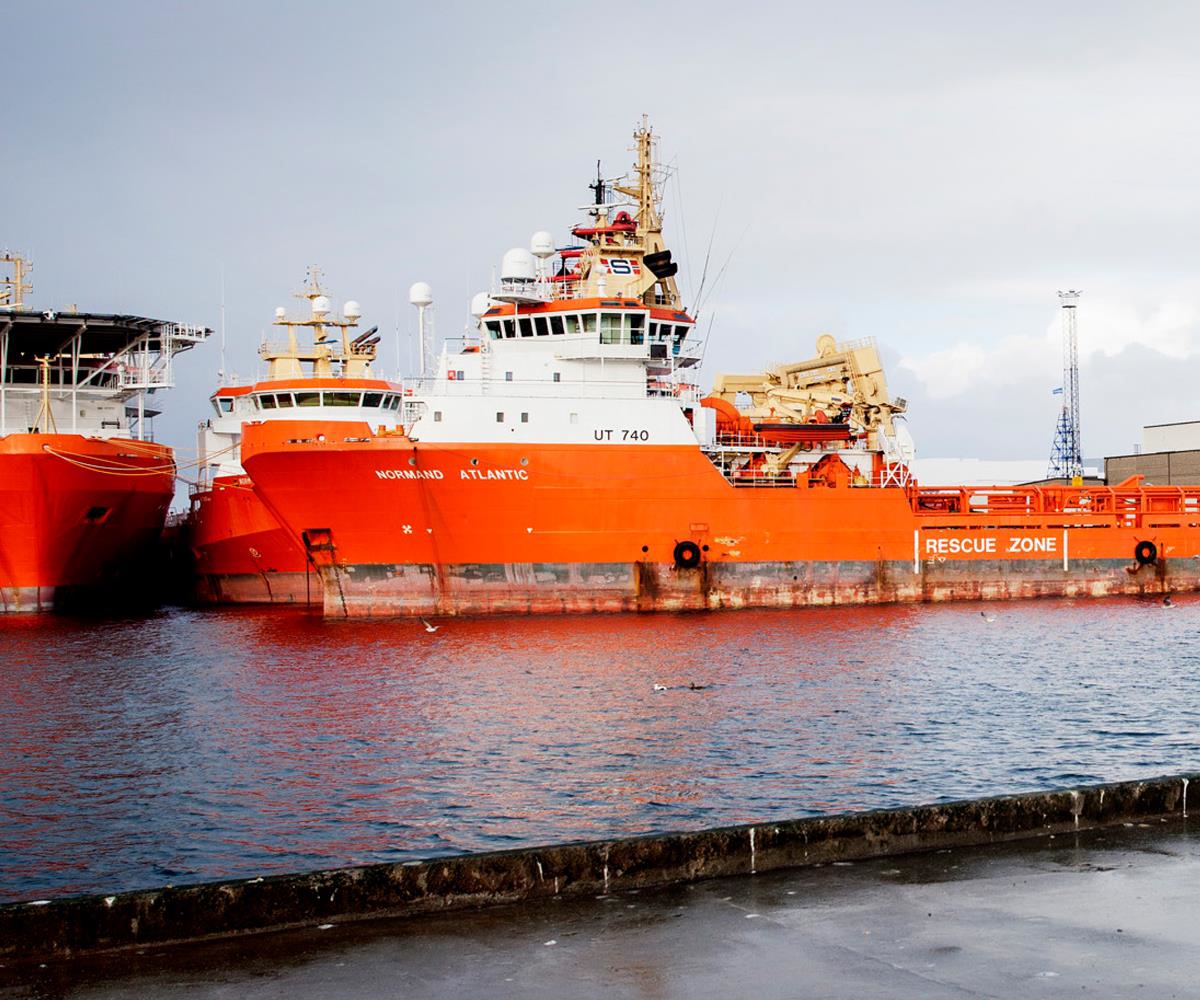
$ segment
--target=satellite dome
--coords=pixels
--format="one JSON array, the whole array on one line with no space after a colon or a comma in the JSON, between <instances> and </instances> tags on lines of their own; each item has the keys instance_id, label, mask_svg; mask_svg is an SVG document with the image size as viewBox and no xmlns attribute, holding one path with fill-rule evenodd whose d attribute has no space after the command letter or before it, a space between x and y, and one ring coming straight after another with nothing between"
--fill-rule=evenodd
<instances>
[{"instance_id":1,"label":"satellite dome","mask_svg":"<svg viewBox=\"0 0 1200 1000\"><path fill-rule=\"evenodd\" d=\"M488 292L479 292L472 298L470 310L472 315L477 318L482 317L488 310L491 306L492 302Z\"/></svg>"},{"instance_id":2,"label":"satellite dome","mask_svg":"<svg viewBox=\"0 0 1200 1000\"><path fill-rule=\"evenodd\" d=\"M359 303L355 300L348 300L344 305L343 310L343 314L347 320L356 320L361 317L362 311Z\"/></svg>"},{"instance_id":3,"label":"satellite dome","mask_svg":"<svg viewBox=\"0 0 1200 1000\"><path fill-rule=\"evenodd\" d=\"M500 276L502 282L533 282L536 277L536 272L533 254L527 249L517 247L510 250L503 255Z\"/></svg>"},{"instance_id":4,"label":"satellite dome","mask_svg":"<svg viewBox=\"0 0 1200 1000\"><path fill-rule=\"evenodd\" d=\"M422 282L416 282L410 287L409 294L410 303L415 306L421 307L431 305L433 301L432 289L428 283Z\"/></svg>"},{"instance_id":5,"label":"satellite dome","mask_svg":"<svg viewBox=\"0 0 1200 1000\"><path fill-rule=\"evenodd\" d=\"M319 295L311 300L312 315L316 318L322 318L329 313L331 305L330 300L325 295Z\"/></svg>"},{"instance_id":6,"label":"satellite dome","mask_svg":"<svg viewBox=\"0 0 1200 1000\"><path fill-rule=\"evenodd\" d=\"M283 321L286 317L286 311L284 307L280 306L275 309L274 314L276 321Z\"/></svg>"},{"instance_id":7,"label":"satellite dome","mask_svg":"<svg viewBox=\"0 0 1200 1000\"><path fill-rule=\"evenodd\" d=\"M531 251L534 256L543 259L547 258L553 255L556 251L552 234L547 231L543 230L534 233L531 239Z\"/></svg>"}]
</instances>

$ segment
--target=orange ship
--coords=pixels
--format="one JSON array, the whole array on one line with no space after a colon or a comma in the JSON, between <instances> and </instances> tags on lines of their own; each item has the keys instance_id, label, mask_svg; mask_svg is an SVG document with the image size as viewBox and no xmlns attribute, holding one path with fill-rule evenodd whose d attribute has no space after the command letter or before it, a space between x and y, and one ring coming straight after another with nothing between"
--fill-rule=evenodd
<instances>
[{"instance_id":1,"label":"orange ship","mask_svg":"<svg viewBox=\"0 0 1200 1000\"><path fill-rule=\"evenodd\" d=\"M351 339L361 315L358 303L348 300L340 315L332 313L330 301L321 288L317 268L310 268L307 288L299 297L306 300L306 314L290 317L283 308L277 309L274 324L287 329L285 341L264 343L259 351L268 366L266 378L250 385L221 387L210 397L214 413L200 428L198 445L201 467L200 481L192 494L189 527L196 572L195 597L207 603L301 603L313 599L312 566L302 545L262 503L240 465L239 448L243 420L286 419L300 413L331 422L372 422L384 429L396 427L402 389L398 384L370 377L379 339L375 327ZM311 343L300 343L299 331L311 331Z\"/></svg>"},{"instance_id":2,"label":"orange ship","mask_svg":"<svg viewBox=\"0 0 1200 1000\"><path fill-rule=\"evenodd\" d=\"M645 125L635 134L637 161L631 181L597 182L591 221L572 230L580 244L558 249L546 233L504 256L499 286L476 305L480 341L455 354L445 349L433 375L414 382L401 413L401 430L317 419L250 422L244 427L242 462L264 502L305 548L320 576L325 614L352 616L696 609L1168 592L1200 587L1200 488L1143 488L1134 480L1114 486L923 487L909 473L913 449L903 423L904 401L891 398L873 341L840 344L822 336L812 358L759 373L718 376L711 393L701 396L691 374L701 356L693 341L694 317L681 305L671 255L663 243L653 137Z\"/></svg>"},{"instance_id":3,"label":"orange ship","mask_svg":"<svg viewBox=\"0 0 1200 1000\"><path fill-rule=\"evenodd\" d=\"M24 305L27 265L21 257L5 253L0 261L12 266L12 276L0 281L0 611L41 611L69 605L119 602L147 588L146 561L157 545L174 491L176 467L171 449L145 439L151 411L145 409L145 395L172 384L172 357L208 337L209 329L123 315L28 310Z\"/></svg>"}]
</instances>

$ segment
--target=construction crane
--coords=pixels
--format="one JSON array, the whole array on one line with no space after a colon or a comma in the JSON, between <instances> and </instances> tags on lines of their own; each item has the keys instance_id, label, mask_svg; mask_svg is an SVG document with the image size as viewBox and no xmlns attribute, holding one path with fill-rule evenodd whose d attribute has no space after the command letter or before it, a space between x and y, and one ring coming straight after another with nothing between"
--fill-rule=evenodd
<instances>
[{"instance_id":1,"label":"construction crane","mask_svg":"<svg viewBox=\"0 0 1200 1000\"><path fill-rule=\"evenodd\" d=\"M1079 370L1076 325L1076 307L1081 292L1074 290L1058 292L1061 306L1063 341L1063 386L1058 390L1063 396L1062 409L1058 419L1047 475L1047 479L1065 479L1081 482L1083 474L1080 437Z\"/></svg>"}]
</instances>

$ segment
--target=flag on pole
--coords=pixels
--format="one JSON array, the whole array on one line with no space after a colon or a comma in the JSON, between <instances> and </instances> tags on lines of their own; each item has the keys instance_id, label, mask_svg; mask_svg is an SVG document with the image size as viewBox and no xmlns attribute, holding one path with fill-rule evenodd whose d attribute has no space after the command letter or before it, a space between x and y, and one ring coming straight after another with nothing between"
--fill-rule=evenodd
<instances>
[{"instance_id":1,"label":"flag on pole","mask_svg":"<svg viewBox=\"0 0 1200 1000\"><path fill-rule=\"evenodd\" d=\"M1061 386L1056 388L1052 389L1052 395L1063 395L1064 390Z\"/></svg>"}]
</instances>

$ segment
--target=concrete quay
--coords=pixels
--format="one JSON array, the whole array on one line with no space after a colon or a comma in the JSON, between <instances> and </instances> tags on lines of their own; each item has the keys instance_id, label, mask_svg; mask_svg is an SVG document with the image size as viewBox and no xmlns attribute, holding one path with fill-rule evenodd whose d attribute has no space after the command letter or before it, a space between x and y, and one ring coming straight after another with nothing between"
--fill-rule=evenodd
<instances>
[{"instance_id":1,"label":"concrete quay","mask_svg":"<svg viewBox=\"0 0 1200 1000\"><path fill-rule=\"evenodd\" d=\"M0 970L0 1000L144 998L438 998L724 998L737 996L826 998L1143 997L1200 997L1195 956L1200 953L1200 840L1186 819L1175 818L1051 835L987 847L966 847L582 897L558 897L484 909L367 922L333 923L280 933L63 960Z\"/></svg>"}]
</instances>

